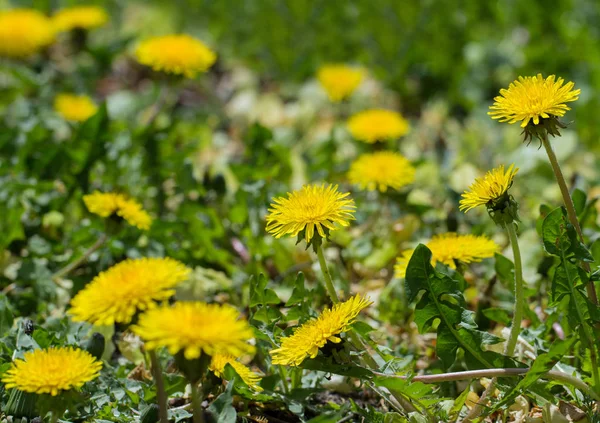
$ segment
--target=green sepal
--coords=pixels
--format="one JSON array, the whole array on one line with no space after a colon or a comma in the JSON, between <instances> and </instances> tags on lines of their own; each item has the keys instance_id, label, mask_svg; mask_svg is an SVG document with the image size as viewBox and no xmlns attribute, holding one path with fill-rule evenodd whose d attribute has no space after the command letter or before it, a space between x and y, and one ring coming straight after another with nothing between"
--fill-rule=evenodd
<instances>
[{"instance_id":1,"label":"green sepal","mask_svg":"<svg viewBox=\"0 0 600 423\"><path fill-rule=\"evenodd\" d=\"M306 249L312 246L314 252L317 254L318 250L321 246L323 242L323 238L316 229L312 238L307 242ZM306 232L306 228L298 233L297 238L296 245L305 240ZM329 240L330 235L330 231L327 227L322 227L325 235L324 239Z\"/></svg>"},{"instance_id":2,"label":"green sepal","mask_svg":"<svg viewBox=\"0 0 600 423\"><path fill-rule=\"evenodd\" d=\"M198 383L206 374L211 361L211 356L204 353L201 353L200 357L191 360L184 357L184 351L180 351L174 356L175 362L180 372L187 378L190 383Z\"/></svg>"},{"instance_id":3,"label":"green sepal","mask_svg":"<svg viewBox=\"0 0 600 423\"><path fill-rule=\"evenodd\" d=\"M507 190L504 194L497 199L490 201L486 206L489 215L497 225L503 227L510 224L520 222L518 211L519 207L518 203L515 201L513 196L509 194Z\"/></svg>"},{"instance_id":4,"label":"green sepal","mask_svg":"<svg viewBox=\"0 0 600 423\"><path fill-rule=\"evenodd\" d=\"M539 123L536 126L531 120L523 130L522 135L524 135L524 142L531 143L534 137L540 141L540 149L544 139L548 138L549 134L554 137L561 136L559 129L565 129L567 125L559 121L556 116L551 116L548 118L541 118Z\"/></svg>"},{"instance_id":5,"label":"green sepal","mask_svg":"<svg viewBox=\"0 0 600 423\"><path fill-rule=\"evenodd\" d=\"M95 358L99 360L101 359L105 349L105 337L100 333L94 332L90 338L86 340L81 343L81 348L88 352Z\"/></svg>"}]
</instances>

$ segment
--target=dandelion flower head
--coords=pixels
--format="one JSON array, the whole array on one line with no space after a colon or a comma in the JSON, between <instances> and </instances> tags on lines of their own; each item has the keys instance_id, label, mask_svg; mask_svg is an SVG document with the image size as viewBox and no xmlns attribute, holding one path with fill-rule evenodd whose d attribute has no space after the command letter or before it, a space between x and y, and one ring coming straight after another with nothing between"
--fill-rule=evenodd
<instances>
[{"instance_id":1,"label":"dandelion flower head","mask_svg":"<svg viewBox=\"0 0 600 423\"><path fill-rule=\"evenodd\" d=\"M346 65L327 65L322 67L318 70L317 77L321 85L325 90L329 98L333 102L338 102L346 98L352 94L364 79L365 73L363 69Z\"/></svg>"},{"instance_id":2,"label":"dandelion flower head","mask_svg":"<svg viewBox=\"0 0 600 423\"><path fill-rule=\"evenodd\" d=\"M57 31L61 32L65 32L77 29L91 30L102 26L107 23L109 18L107 13L103 8L96 6L76 6L72 7L68 7L60 10L52 16L52 21Z\"/></svg>"},{"instance_id":3,"label":"dandelion flower head","mask_svg":"<svg viewBox=\"0 0 600 423\"><path fill-rule=\"evenodd\" d=\"M299 366L307 357L315 358L320 348L324 346L327 342L340 343L342 339L337 335L348 330L360 312L372 303L368 298L362 298L357 295L348 300L334 305L331 309L326 309L315 319L311 320L296 328L291 336L282 338L280 347L270 351L273 364L280 365Z\"/></svg>"},{"instance_id":4,"label":"dandelion flower head","mask_svg":"<svg viewBox=\"0 0 600 423\"><path fill-rule=\"evenodd\" d=\"M86 120L97 113L98 108L90 97L83 95L76 95L63 93L56 96L54 103L54 109L65 119L70 121L81 122Z\"/></svg>"},{"instance_id":5,"label":"dandelion flower head","mask_svg":"<svg viewBox=\"0 0 600 423\"><path fill-rule=\"evenodd\" d=\"M354 201L348 198L349 193L339 193L337 185L305 185L299 190L287 194L287 198L279 197L274 199L269 209L269 213L266 218L266 231L272 234L277 238L287 235L295 237L303 230L306 242L310 242L316 231L321 237L326 238L325 230L332 231L338 229L337 225L348 226L350 220L354 219L353 215L355 208Z\"/></svg>"},{"instance_id":6,"label":"dandelion flower head","mask_svg":"<svg viewBox=\"0 0 600 423\"><path fill-rule=\"evenodd\" d=\"M165 305L152 309L141 315L138 324L133 327L133 331L146 342L146 347L151 350L165 346L172 355L182 351L187 360L199 358L202 353L212 356L219 354L231 355L237 357L254 351L254 347L246 342L254 337L253 331L247 321L239 318L239 312L233 307L228 305L208 304L201 302L178 302L172 306Z\"/></svg>"},{"instance_id":7,"label":"dandelion flower head","mask_svg":"<svg viewBox=\"0 0 600 423\"><path fill-rule=\"evenodd\" d=\"M102 193L96 190L94 193L84 196L83 200L88 210L92 213L104 218L107 218L114 215L121 217L131 225L143 230L148 230L152 222L150 215L146 212L138 202L123 195L118 193Z\"/></svg>"},{"instance_id":8,"label":"dandelion flower head","mask_svg":"<svg viewBox=\"0 0 600 423\"><path fill-rule=\"evenodd\" d=\"M25 352L23 359L15 359L1 379L8 389L12 388L29 393L57 395L61 392L79 388L88 382L98 377L103 364L90 354L83 350L70 347L53 348Z\"/></svg>"},{"instance_id":9,"label":"dandelion flower head","mask_svg":"<svg viewBox=\"0 0 600 423\"><path fill-rule=\"evenodd\" d=\"M263 390L259 385L261 377L246 366L236 360L234 356L223 354L216 354L211 358L211 362L209 368L217 377L222 377L224 371L227 364L231 365L239 376L244 382L247 385L252 389L256 391L261 391Z\"/></svg>"},{"instance_id":10,"label":"dandelion flower head","mask_svg":"<svg viewBox=\"0 0 600 423\"><path fill-rule=\"evenodd\" d=\"M17 58L25 58L38 52L53 42L55 38L55 32L50 19L36 10L23 8L21 9L11 9L0 12L0 57Z\"/></svg>"},{"instance_id":11,"label":"dandelion flower head","mask_svg":"<svg viewBox=\"0 0 600 423\"><path fill-rule=\"evenodd\" d=\"M371 109L356 114L350 117L347 123L347 126L351 134L356 139L368 143L372 143L398 138L409 132L409 123L403 118L401 114L394 111L382 109Z\"/></svg>"},{"instance_id":12,"label":"dandelion flower head","mask_svg":"<svg viewBox=\"0 0 600 423\"><path fill-rule=\"evenodd\" d=\"M386 192L389 189L399 189L414 182L415 176L415 169L407 159L400 154L388 151L382 151L369 154L364 154L352 163L348 175L350 182L357 185L362 189L373 190L377 189L382 192Z\"/></svg>"},{"instance_id":13,"label":"dandelion flower head","mask_svg":"<svg viewBox=\"0 0 600 423\"><path fill-rule=\"evenodd\" d=\"M426 245L431 250L432 254L431 263L434 267L438 261L455 270L457 261L464 263L479 262L486 258L493 257L495 253L499 251L500 247L492 240L483 235L479 236L470 234L464 235L460 235L452 232L434 236ZM406 271L409 262L414 250L405 250L397 260L395 267L395 277L403 279L406 275Z\"/></svg>"},{"instance_id":14,"label":"dandelion flower head","mask_svg":"<svg viewBox=\"0 0 600 423\"><path fill-rule=\"evenodd\" d=\"M483 178L476 178L473 184L462 195L459 207L460 210L466 212L480 205L489 205L504 198L508 190L512 185L515 176L519 169L512 164L506 171L503 164L487 172Z\"/></svg>"},{"instance_id":15,"label":"dandelion flower head","mask_svg":"<svg viewBox=\"0 0 600 423\"><path fill-rule=\"evenodd\" d=\"M563 78L556 79L555 75L551 75L544 79L540 73L535 76L520 77L509 85L509 88L500 90L500 96L494 97L494 103L490 108L489 115L494 119L512 124L521 122L521 127L525 127L532 121L534 125L538 125L541 119L546 119L552 117L561 117L570 109L565 103L577 101L581 89L573 90L574 83L569 81L566 85Z\"/></svg>"},{"instance_id":16,"label":"dandelion flower head","mask_svg":"<svg viewBox=\"0 0 600 423\"><path fill-rule=\"evenodd\" d=\"M99 325L111 325L115 323L129 323L138 310L146 310L156 306L156 302L165 301L175 293L174 288L189 277L190 270L180 262L170 258L141 258L139 259L128 259L117 264L98 275L72 299L70 313L75 321L85 321Z\"/></svg>"},{"instance_id":17,"label":"dandelion flower head","mask_svg":"<svg viewBox=\"0 0 600 423\"><path fill-rule=\"evenodd\" d=\"M138 62L144 65L151 67L153 70L178 75L182 75L188 78L193 78L199 73L206 72L216 61L216 54L202 42L188 35L183 34L179 35L170 35L154 37L141 42L137 48L135 54Z\"/></svg>"}]
</instances>

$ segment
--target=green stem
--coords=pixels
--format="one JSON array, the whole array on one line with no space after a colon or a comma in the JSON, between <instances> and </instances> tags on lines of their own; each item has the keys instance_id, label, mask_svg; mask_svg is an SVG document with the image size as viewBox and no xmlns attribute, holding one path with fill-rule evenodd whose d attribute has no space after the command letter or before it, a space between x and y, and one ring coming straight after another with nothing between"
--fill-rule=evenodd
<instances>
[{"instance_id":1,"label":"green stem","mask_svg":"<svg viewBox=\"0 0 600 423\"><path fill-rule=\"evenodd\" d=\"M325 287L328 294L331 300L334 304L339 303L339 299L336 292L331 275L327 266L323 252L322 244L317 247L317 254L319 262L325 281Z\"/></svg>"},{"instance_id":2,"label":"green stem","mask_svg":"<svg viewBox=\"0 0 600 423\"><path fill-rule=\"evenodd\" d=\"M193 411L193 419L194 423L204 423L204 417L202 407L202 390L199 388L197 383L191 383L192 392L191 396Z\"/></svg>"},{"instance_id":3,"label":"green stem","mask_svg":"<svg viewBox=\"0 0 600 423\"><path fill-rule=\"evenodd\" d=\"M570 193L556 156L546 134L541 141L544 146L546 151L557 182L560 189L570 222L575 228L583 244L584 240L582 231ZM594 285L591 280L586 287L589 299L595 304L598 304L598 301ZM582 266L589 274L591 270L588 262L582 262Z\"/></svg>"},{"instance_id":4,"label":"green stem","mask_svg":"<svg viewBox=\"0 0 600 423\"><path fill-rule=\"evenodd\" d=\"M148 353L150 357L151 363L151 369L155 384L156 384L157 398L159 409L159 413L160 423L168 423L167 397L164 386L164 381L161 366L155 351L151 349Z\"/></svg>"},{"instance_id":5,"label":"green stem","mask_svg":"<svg viewBox=\"0 0 600 423\"><path fill-rule=\"evenodd\" d=\"M513 356L521 328L521 323L523 316L523 312L525 304L524 301L522 265L521 255L516 230L516 224L514 222L505 225L513 252L514 260L515 294L515 301L513 318L509 337L504 352L508 357Z\"/></svg>"},{"instance_id":6,"label":"green stem","mask_svg":"<svg viewBox=\"0 0 600 423\"><path fill-rule=\"evenodd\" d=\"M287 374L285 368L279 364L278 369L282 384L284 393L289 395L290 390L288 386L287 378Z\"/></svg>"},{"instance_id":7,"label":"green stem","mask_svg":"<svg viewBox=\"0 0 600 423\"><path fill-rule=\"evenodd\" d=\"M59 419L59 413L55 412L57 411L52 411L51 418L51 423L57 423Z\"/></svg>"},{"instance_id":8,"label":"green stem","mask_svg":"<svg viewBox=\"0 0 600 423\"><path fill-rule=\"evenodd\" d=\"M361 359L367 367L376 370L379 368L369 349L360 337L352 330L347 332L351 344L359 351L366 351L367 354L362 354ZM340 302L336 292L323 252L322 245L317 248L317 254L320 266L325 279L325 286L331 300L334 304ZM411 403L404 398L404 396L397 392L390 391L394 397L405 410L409 412L413 411L417 411Z\"/></svg>"}]
</instances>

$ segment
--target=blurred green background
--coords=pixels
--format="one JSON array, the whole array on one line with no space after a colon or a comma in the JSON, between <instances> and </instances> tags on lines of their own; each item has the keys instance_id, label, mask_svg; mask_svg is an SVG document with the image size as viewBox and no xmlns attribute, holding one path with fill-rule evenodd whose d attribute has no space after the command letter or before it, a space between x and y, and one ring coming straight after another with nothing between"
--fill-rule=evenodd
<instances>
[{"instance_id":1,"label":"blurred green background","mask_svg":"<svg viewBox=\"0 0 600 423\"><path fill-rule=\"evenodd\" d=\"M419 1L375 0L334 1L326 0L180 0L139 2L131 1L97 2L109 8L121 31L132 33L153 34L174 31L189 32L200 36L214 46L225 61L242 61L260 74L263 83L268 84L283 81L301 81L312 76L319 65L329 62L351 62L364 65L378 78L400 94L403 112L409 115L418 115L423 104L434 98L445 98L452 107L452 114L459 116L475 111L483 114L495 94L519 75L556 74L576 82L583 93L568 118L575 120L579 137L590 147L595 147L598 135L595 112L600 105L597 93L600 88L600 2L592 0L523 1L513 0L488 1L430 0ZM33 1L17 3L46 9L80 2Z\"/></svg>"}]
</instances>

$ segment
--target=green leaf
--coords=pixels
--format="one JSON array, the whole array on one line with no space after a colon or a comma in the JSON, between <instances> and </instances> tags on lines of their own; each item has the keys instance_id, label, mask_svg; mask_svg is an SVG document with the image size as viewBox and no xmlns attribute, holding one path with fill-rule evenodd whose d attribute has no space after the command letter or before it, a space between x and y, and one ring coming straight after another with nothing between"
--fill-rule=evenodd
<instances>
[{"instance_id":1,"label":"green leaf","mask_svg":"<svg viewBox=\"0 0 600 423\"><path fill-rule=\"evenodd\" d=\"M584 245L578 241L576 232L572 225L567 221L566 211L562 208L558 208L549 213L544 221L542 232L545 248L548 253L557 256L560 261L555 270L551 290L551 300L550 305L559 307L566 314L572 328L576 329L580 324L586 326L594 321L599 321L600 313L597 307L586 297L585 288L590 278L581 268L574 263L572 259L578 259L587 261L588 256L593 260L591 254ZM587 333L586 338L591 342L591 334Z\"/></svg>"},{"instance_id":2,"label":"green leaf","mask_svg":"<svg viewBox=\"0 0 600 423\"><path fill-rule=\"evenodd\" d=\"M303 272L299 272L296 278L294 290L293 290L292 294L286 303L286 307L288 307L303 303L306 296L305 279Z\"/></svg>"},{"instance_id":3,"label":"green leaf","mask_svg":"<svg viewBox=\"0 0 600 423\"><path fill-rule=\"evenodd\" d=\"M228 383L225 392L218 396L216 400L211 404L208 410L213 416L216 420L217 423L236 423L237 413L235 409L232 404L233 399L232 394L233 383Z\"/></svg>"},{"instance_id":4,"label":"green leaf","mask_svg":"<svg viewBox=\"0 0 600 423\"><path fill-rule=\"evenodd\" d=\"M262 273L256 279L253 275L250 280L250 307L255 307L261 305L278 304L282 301L278 297L276 293L271 289L266 288L268 282L266 278Z\"/></svg>"},{"instance_id":5,"label":"green leaf","mask_svg":"<svg viewBox=\"0 0 600 423\"><path fill-rule=\"evenodd\" d=\"M495 307L491 307L483 310L482 312L484 316L493 321L501 323L507 326L511 323L511 319L510 314L507 310L500 308Z\"/></svg>"},{"instance_id":6,"label":"green leaf","mask_svg":"<svg viewBox=\"0 0 600 423\"><path fill-rule=\"evenodd\" d=\"M488 415L501 408L512 404L517 396L524 392L555 366L570 349L577 340L577 337L571 337L565 340L558 340L553 343L548 352L540 355L534 361L529 370L516 386L506 393L501 401L494 405L492 409L488 411Z\"/></svg>"},{"instance_id":7,"label":"green leaf","mask_svg":"<svg viewBox=\"0 0 600 423\"><path fill-rule=\"evenodd\" d=\"M486 332L477 330L473 312L466 309L466 302L457 281L435 270L431 264L431 251L421 243L416 249L409 262L406 275L406 290L409 301L414 302L420 293L425 291L416 306L414 320L418 327L420 334L434 328L434 323L438 322L436 352L447 370L455 361L458 349L461 348L465 353L465 360L468 367L474 369L504 367L508 359L498 353L484 350L484 346L499 343L501 339Z\"/></svg>"},{"instance_id":8,"label":"green leaf","mask_svg":"<svg viewBox=\"0 0 600 423\"><path fill-rule=\"evenodd\" d=\"M561 207L555 209L545 217L542 227L542 237L545 250L550 254L560 257L564 254L566 259L572 257L582 261L592 262L594 259L592 255L585 245L580 242L577 232L568 220L566 210Z\"/></svg>"},{"instance_id":9,"label":"green leaf","mask_svg":"<svg viewBox=\"0 0 600 423\"><path fill-rule=\"evenodd\" d=\"M512 261L499 253L495 253L495 269L498 279L506 286L511 287L511 291L514 283L514 265Z\"/></svg>"},{"instance_id":10,"label":"green leaf","mask_svg":"<svg viewBox=\"0 0 600 423\"><path fill-rule=\"evenodd\" d=\"M449 421L457 421L460 415L460 412L463 407L464 406L470 391L470 383L463 391L455 400L448 414Z\"/></svg>"},{"instance_id":11,"label":"green leaf","mask_svg":"<svg viewBox=\"0 0 600 423\"><path fill-rule=\"evenodd\" d=\"M0 294L0 336L2 336L8 332L11 328L13 324L14 318L13 309L5 294Z\"/></svg>"},{"instance_id":12,"label":"green leaf","mask_svg":"<svg viewBox=\"0 0 600 423\"><path fill-rule=\"evenodd\" d=\"M577 214L577 215L581 215L584 211L586 206L587 198L587 194L583 191L577 188L573 191L572 196L573 203Z\"/></svg>"}]
</instances>

